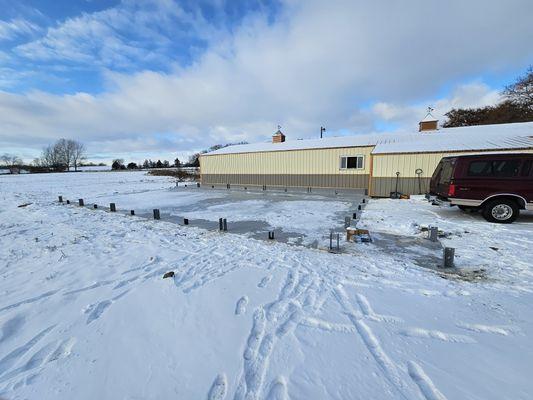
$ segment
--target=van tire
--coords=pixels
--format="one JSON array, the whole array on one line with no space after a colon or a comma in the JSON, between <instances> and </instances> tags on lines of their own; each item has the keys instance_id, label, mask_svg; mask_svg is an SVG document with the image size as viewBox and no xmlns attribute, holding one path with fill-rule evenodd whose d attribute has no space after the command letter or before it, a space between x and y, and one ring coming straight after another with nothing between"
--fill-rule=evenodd
<instances>
[{"instance_id":1,"label":"van tire","mask_svg":"<svg viewBox=\"0 0 533 400\"><path fill-rule=\"evenodd\" d=\"M505 198L499 199L494 199L487 202L483 207L483 216L487 221L495 223L512 223L518 218L519 214L519 206L515 201Z\"/></svg>"}]
</instances>

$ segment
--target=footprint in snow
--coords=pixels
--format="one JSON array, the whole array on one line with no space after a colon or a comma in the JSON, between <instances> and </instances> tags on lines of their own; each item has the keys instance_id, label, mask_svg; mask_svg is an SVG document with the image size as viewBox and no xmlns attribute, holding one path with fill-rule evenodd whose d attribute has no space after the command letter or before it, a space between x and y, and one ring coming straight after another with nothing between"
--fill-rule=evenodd
<instances>
[{"instance_id":1,"label":"footprint in snow","mask_svg":"<svg viewBox=\"0 0 533 400\"><path fill-rule=\"evenodd\" d=\"M258 287L263 288L267 286L268 284L272 279L272 275L267 275L259 282Z\"/></svg>"},{"instance_id":2,"label":"footprint in snow","mask_svg":"<svg viewBox=\"0 0 533 400\"><path fill-rule=\"evenodd\" d=\"M225 374L221 374L217 375L209 391L208 396L208 400L222 400L226 397L227 391L227 380Z\"/></svg>"},{"instance_id":3,"label":"footprint in snow","mask_svg":"<svg viewBox=\"0 0 533 400\"><path fill-rule=\"evenodd\" d=\"M235 315L240 315L245 313L246 312L246 308L249 301L248 297L246 296L242 296L237 302L235 310Z\"/></svg>"},{"instance_id":4,"label":"footprint in snow","mask_svg":"<svg viewBox=\"0 0 533 400\"><path fill-rule=\"evenodd\" d=\"M268 400L287 400L288 396L285 378L282 375L274 380L271 384L270 389L266 398Z\"/></svg>"}]
</instances>

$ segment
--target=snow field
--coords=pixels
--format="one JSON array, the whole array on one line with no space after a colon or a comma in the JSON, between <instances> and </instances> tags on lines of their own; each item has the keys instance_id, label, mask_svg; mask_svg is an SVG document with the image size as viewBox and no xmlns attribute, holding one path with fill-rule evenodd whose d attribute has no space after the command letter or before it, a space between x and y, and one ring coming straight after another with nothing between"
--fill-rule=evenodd
<instances>
[{"instance_id":1,"label":"snow field","mask_svg":"<svg viewBox=\"0 0 533 400\"><path fill-rule=\"evenodd\" d=\"M530 304L533 298L527 266L528 248L513 256L523 264L512 265L486 264L494 279L478 283L442 279L415 264L410 257L364 247L354 254L334 254L312 249L250 239L229 233L221 233L55 203L57 193L69 191L77 196L121 194L144 190L165 194L173 182L136 173L52 174L39 179L34 176L0 178L0 397L11 399L174 399L178 398L239 399L369 399L477 399L526 398L532 391L530 359L533 355L530 337L533 323ZM406 212L426 211L424 203L394 203L379 200L370 202L363 220L371 230L383 228L399 207L408 204ZM531 239L527 226L506 227L524 240ZM167 271L175 271L174 279L161 279ZM405 217L421 224L426 222L407 213ZM21 209L16 207L25 201L34 203ZM443 218L438 209L428 208Z\"/></svg>"}]
</instances>

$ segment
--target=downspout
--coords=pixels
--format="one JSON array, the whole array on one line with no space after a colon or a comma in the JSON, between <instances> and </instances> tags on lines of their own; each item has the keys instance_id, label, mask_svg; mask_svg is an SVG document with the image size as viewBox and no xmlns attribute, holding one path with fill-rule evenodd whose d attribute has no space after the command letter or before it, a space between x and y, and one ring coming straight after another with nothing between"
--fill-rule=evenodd
<instances>
[{"instance_id":1,"label":"downspout","mask_svg":"<svg viewBox=\"0 0 533 400\"><path fill-rule=\"evenodd\" d=\"M370 153L370 167L369 176L368 193L369 197L372 197L373 195L372 191L373 171L373 156L372 152L374 149L374 147Z\"/></svg>"}]
</instances>

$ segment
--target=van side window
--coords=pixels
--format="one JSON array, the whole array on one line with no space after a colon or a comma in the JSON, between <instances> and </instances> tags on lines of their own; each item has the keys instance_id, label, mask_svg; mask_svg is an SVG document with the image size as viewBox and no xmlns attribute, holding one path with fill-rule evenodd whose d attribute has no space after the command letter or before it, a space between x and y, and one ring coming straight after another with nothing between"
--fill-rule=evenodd
<instances>
[{"instance_id":1,"label":"van side window","mask_svg":"<svg viewBox=\"0 0 533 400\"><path fill-rule=\"evenodd\" d=\"M522 169L521 176L525 177L532 176L533 178L533 160L526 160L523 165Z\"/></svg>"},{"instance_id":2,"label":"van side window","mask_svg":"<svg viewBox=\"0 0 533 400\"><path fill-rule=\"evenodd\" d=\"M492 176L492 162L488 161L474 161L469 164L469 166L467 174L469 176Z\"/></svg>"},{"instance_id":3,"label":"van side window","mask_svg":"<svg viewBox=\"0 0 533 400\"><path fill-rule=\"evenodd\" d=\"M519 171L521 162L520 160L494 160L492 161L474 161L470 163L468 168L467 175L475 177L509 177L518 176Z\"/></svg>"}]
</instances>

